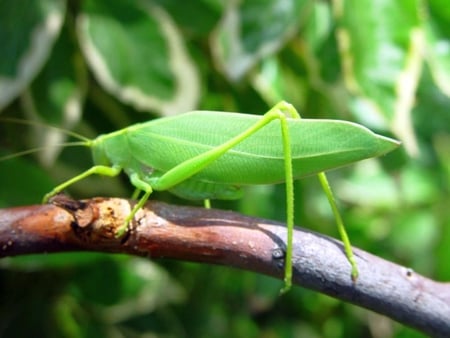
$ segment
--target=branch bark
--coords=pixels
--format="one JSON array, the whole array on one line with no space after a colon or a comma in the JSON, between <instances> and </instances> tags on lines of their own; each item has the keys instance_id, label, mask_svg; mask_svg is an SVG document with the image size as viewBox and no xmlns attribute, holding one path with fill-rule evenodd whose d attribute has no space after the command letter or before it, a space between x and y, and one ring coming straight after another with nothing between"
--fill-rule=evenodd
<instances>
[{"instance_id":1,"label":"branch bark","mask_svg":"<svg viewBox=\"0 0 450 338\"><path fill-rule=\"evenodd\" d=\"M138 212L129 231L124 238L118 239L114 236L115 230L122 225L124 218L129 214L134 202L124 199L102 198L80 201L71 200L63 196L57 196L51 204L13 208L0 210L0 257L4 257L43 252L84 251L117 252L154 258L169 258L225 265L266 274L278 278L283 278L284 254L286 231L285 224L244 216L233 212L211 209L175 206L159 202L149 202L146 207ZM426 278L409 269L384 260L358 249L354 249L360 273L357 282L351 282L350 267L343 252L342 244L338 240L297 227L294 236L294 284L321 292L379 313L435 337L450 337L450 283L441 283Z\"/></svg>"}]
</instances>

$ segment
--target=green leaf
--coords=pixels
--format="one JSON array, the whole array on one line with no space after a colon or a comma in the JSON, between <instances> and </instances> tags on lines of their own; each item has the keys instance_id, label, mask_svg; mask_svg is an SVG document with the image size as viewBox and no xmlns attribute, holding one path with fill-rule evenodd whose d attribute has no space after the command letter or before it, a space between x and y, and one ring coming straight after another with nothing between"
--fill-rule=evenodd
<instances>
[{"instance_id":1,"label":"green leaf","mask_svg":"<svg viewBox=\"0 0 450 338\"><path fill-rule=\"evenodd\" d=\"M417 143L412 127L411 110L415 101L416 88L420 77L424 45L424 36L419 15L418 0L399 1L383 0L378 1L364 0L346 0L336 3L335 10L337 14L339 26L337 31L345 79L347 87L363 101L364 105L356 105L352 108L360 108L355 113L373 114L377 116L376 120L384 120L401 140L411 154L418 154Z\"/></svg>"},{"instance_id":2,"label":"green leaf","mask_svg":"<svg viewBox=\"0 0 450 338\"><path fill-rule=\"evenodd\" d=\"M429 213L427 209L416 209L400 215L395 221L393 225L391 234L389 238L398 257L403 257L415 262L413 268L430 274L431 270L430 264L433 262L432 249L435 244L438 237L438 226L434 217Z\"/></svg>"},{"instance_id":3,"label":"green leaf","mask_svg":"<svg viewBox=\"0 0 450 338\"><path fill-rule=\"evenodd\" d=\"M84 54L89 65L104 89L125 103L129 103L139 110L148 111L155 110L165 115L173 115L194 107L199 97L199 81L197 73L192 61L185 48L183 39L172 20L163 9L154 5L134 0L130 1L118 0L105 2L100 0L89 0L83 2L83 8L77 20L79 37Z\"/></svg>"},{"instance_id":4,"label":"green leaf","mask_svg":"<svg viewBox=\"0 0 450 338\"><path fill-rule=\"evenodd\" d=\"M2 56L0 60L0 110L17 97L31 82L47 60L54 42L59 33L63 21L66 1L60 0L52 0L32 1L0 1L0 40L2 44Z\"/></svg>"},{"instance_id":5,"label":"green leaf","mask_svg":"<svg viewBox=\"0 0 450 338\"><path fill-rule=\"evenodd\" d=\"M166 10L173 18L176 22L189 36L202 37L207 38L210 33L218 23L221 17L225 4L220 0L202 0L190 1L168 0L158 0L153 2L155 2Z\"/></svg>"},{"instance_id":6,"label":"green leaf","mask_svg":"<svg viewBox=\"0 0 450 338\"><path fill-rule=\"evenodd\" d=\"M427 60L436 83L442 91L448 96L450 96L450 28L449 24L450 20L450 8L446 0L434 0L426 2L429 8L427 20L425 22L427 42Z\"/></svg>"},{"instance_id":7,"label":"green leaf","mask_svg":"<svg viewBox=\"0 0 450 338\"><path fill-rule=\"evenodd\" d=\"M230 80L239 80L258 62L264 57L274 53L278 50L295 34L300 22L302 10L311 2L307 0L281 0L277 1L265 0L252 0L243 2L229 1L225 16L212 40L212 46L218 66Z\"/></svg>"},{"instance_id":8,"label":"green leaf","mask_svg":"<svg viewBox=\"0 0 450 338\"><path fill-rule=\"evenodd\" d=\"M340 199L347 202L356 205L361 209L369 207L376 208L381 208L388 210L399 207L400 198L393 178L387 175L382 169L377 160L373 159L355 164L352 174L347 180L343 181L337 186L335 190Z\"/></svg>"},{"instance_id":9,"label":"green leaf","mask_svg":"<svg viewBox=\"0 0 450 338\"><path fill-rule=\"evenodd\" d=\"M47 172L28 161L23 158L15 158L1 162L0 169L0 176L2 179L2 189L0 189L0 206L4 207L17 205L36 204L40 203L42 199L42 196L52 188L54 183L49 177Z\"/></svg>"},{"instance_id":10,"label":"green leaf","mask_svg":"<svg viewBox=\"0 0 450 338\"><path fill-rule=\"evenodd\" d=\"M108 322L117 322L126 320L134 316L150 313L159 307L172 303L179 303L185 296L182 287L170 278L168 274L154 263L145 259L121 256L117 259L110 255L103 255L103 260L78 268L76 274L72 279L70 287L73 295L81 301L95 305L97 310L102 312L103 318L108 318Z\"/></svg>"},{"instance_id":11,"label":"green leaf","mask_svg":"<svg viewBox=\"0 0 450 338\"><path fill-rule=\"evenodd\" d=\"M86 93L87 73L82 64L80 53L76 48L66 26L55 45L48 62L22 97L25 110L29 120L39 122L34 128L30 147L40 147L44 150L38 154L39 159L44 166L51 166L63 146L58 146L67 139L67 134L62 131L71 129L80 121L82 114L82 108ZM45 128L41 125L54 125L62 129Z\"/></svg>"}]
</instances>

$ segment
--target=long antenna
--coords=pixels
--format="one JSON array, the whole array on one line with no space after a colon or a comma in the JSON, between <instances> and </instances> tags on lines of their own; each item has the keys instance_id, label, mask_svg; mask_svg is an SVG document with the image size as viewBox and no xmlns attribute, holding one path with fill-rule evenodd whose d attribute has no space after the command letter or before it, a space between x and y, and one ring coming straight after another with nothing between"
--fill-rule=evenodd
<instances>
[{"instance_id":1,"label":"long antenna","mask_svg":"<svg viewBox=\"0 0 450 338\"><path fill-rule=\"evenodd\" d=\"M46 124L34 121L20 120L22 119L12 118L2 118L4 117L0 118L0 122L4 121L7 122L25 125L40 126L44 128L54 129L55 130L60 131L60 132L73 137L82 141L89 142L91 142L91 140L79 134L69 130L50 125L46 125Z\"/></svg>"},{"instance_id":2,"label":"long antenna","mask_svg":"<svg viewBox=\"0 0 450 338\"><path fill-rule=\"evenodd\" d=\"M91 144L92 140L72 131L57 127L34 121L30 121L13 118L5 118L0 118L0 122L5 122L31 126L38 126L49 129L56 130L66 135L76 138L81 141L71 142L66 142L50 145L38 147L18 152L0 157L0 161L8 160L13 158L38 152L46 150L52 147L66 147L83 146L87 147Z\"/></svg>"},{"instance_id":3,"label":"long antenna","mask_svg":"<svg viewBox=\"0 0 450 338\"><path fill-rule=\"evenodd\" d=\"M18 152L0 157L0 161L8 160L14 158L34 153L45 150L49 148L49 146L41 146L43 147L38 147ZM87 142L81 141L79 142L70 142L62 143L54 145L56 147L66 147L83 146L87 146Z\"/></svg>"}]
</instances>

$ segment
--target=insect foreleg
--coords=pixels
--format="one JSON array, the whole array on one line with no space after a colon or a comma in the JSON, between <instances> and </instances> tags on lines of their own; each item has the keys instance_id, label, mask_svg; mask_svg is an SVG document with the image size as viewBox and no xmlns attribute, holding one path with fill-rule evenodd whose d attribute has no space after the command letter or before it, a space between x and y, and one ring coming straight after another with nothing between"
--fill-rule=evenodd
<instances>
[{"instance_id":1,"label":"insect foreleg","mask_svg":"<svg viewBox=\"0 0 450 338\"><path fill-rule=\"evenodd\" d=\"M89 176L94 174L112 177L117 176L121 172L122 168L119 166L114 166L110 167L101 165L97 165L92 167L84 172L61 184L57 186L43 197L43 203L47 203L49 199L62 191L71 185Z\"/></svg>"}]
</instances>

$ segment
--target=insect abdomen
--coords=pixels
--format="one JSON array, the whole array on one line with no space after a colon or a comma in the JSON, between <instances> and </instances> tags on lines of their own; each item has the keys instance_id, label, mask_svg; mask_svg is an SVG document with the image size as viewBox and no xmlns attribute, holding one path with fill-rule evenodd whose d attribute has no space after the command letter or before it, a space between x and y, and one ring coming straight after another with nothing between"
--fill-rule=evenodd
<instances>
[{"instance_id":1,"label":"insect abdomen","mask_svg":"<svg viewBox=\"0 0 450 338\"><path fill-rule=\"evenodd\" d=\"M242 191L239 186L223 184L211 183L191 179L181 183L168 190L172 193L182 198L187 199L195 200L216 199L227 200L238 199L242 197Z\"/></svg>"}]
</instances>

